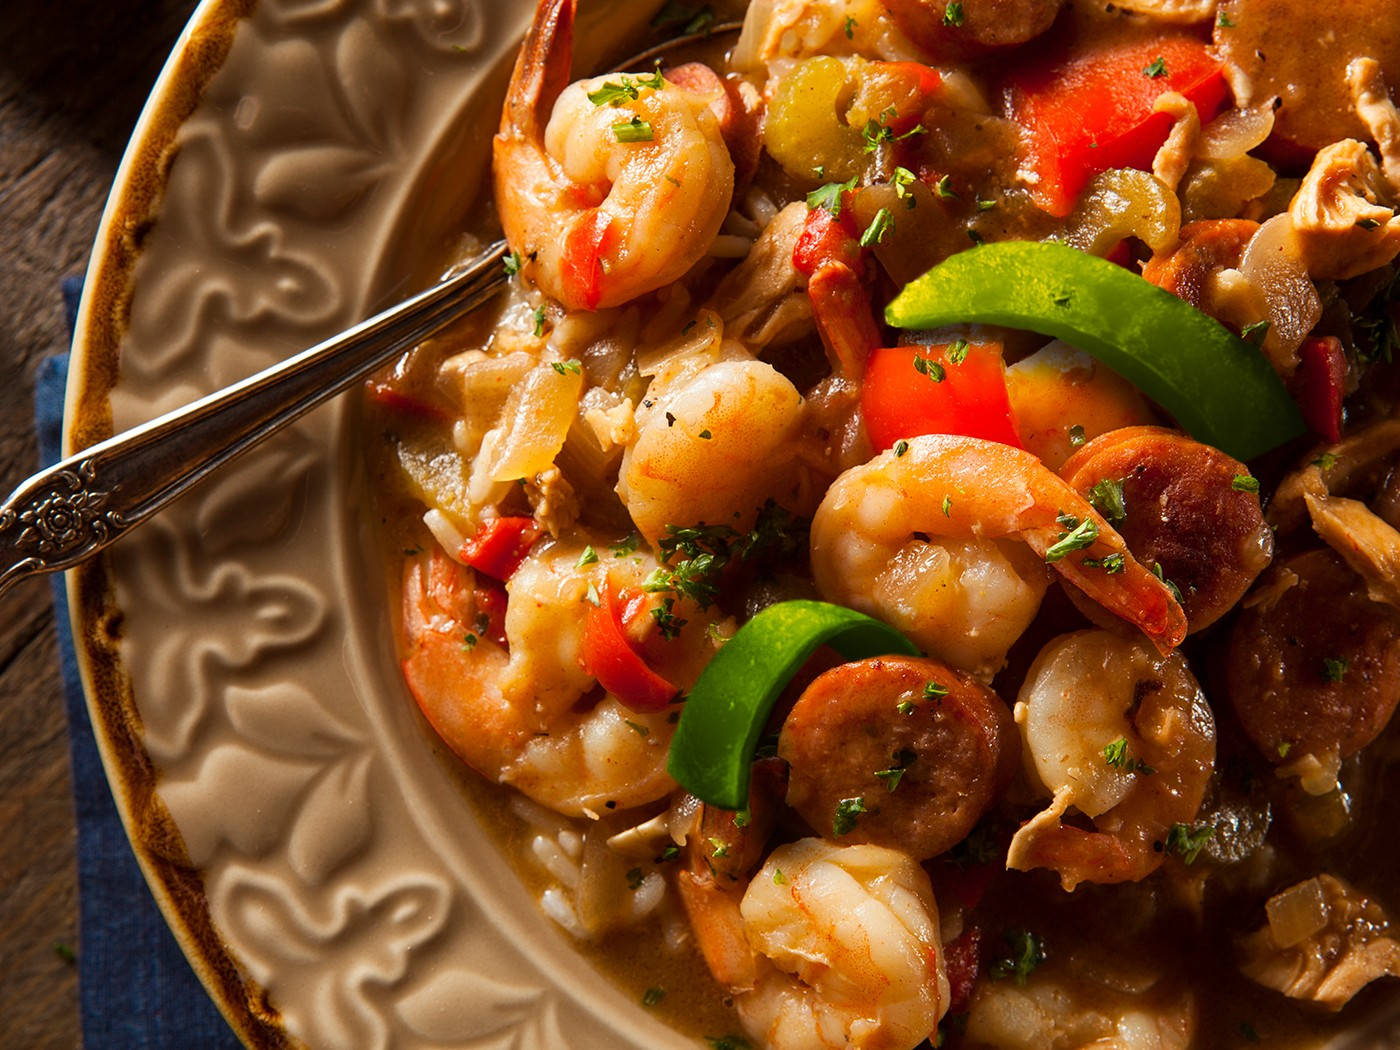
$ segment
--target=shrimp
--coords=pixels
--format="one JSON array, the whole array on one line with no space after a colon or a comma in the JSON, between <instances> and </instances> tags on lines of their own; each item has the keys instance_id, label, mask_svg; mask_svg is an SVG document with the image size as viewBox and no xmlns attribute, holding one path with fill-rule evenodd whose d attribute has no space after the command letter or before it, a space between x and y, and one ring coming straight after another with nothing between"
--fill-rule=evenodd
<instances>
[{"instance_id":1,"label":"shrimp","mask_svg":"<svg viewBox=\"0 0 1400 1050\"><path fill-rule=\"evenodd\" d=\"M579 567L583 547L555 542L537 546L509 579L503 646L483 632L484 610L470 572L437 550L406 565L403 601L404 677L423 715L456 755L484 776L514 786L539 803L565 815L595 815L605 808L628 808L664 798L675 787L665 768L673 725L666 710L650 713L630 710L609 694L589 704L596 683L581 666L583 607L591 585L601 591L609 579L637 586L656 563L643 555ZM666 665L656 669L677 685L693 682L704 662L704 615L679 598L689 622L678 639L664 646Z\"/></svg>"},{"instance_id":2,"label":"shrimp","mask_svg":"<svg viewBox=\"0 0 1400 1050\"><path fill-rule=\"evenodd\" d=\"M617 490L639 532L652 543L665 534L667 525L718 524L746 527L769 497L786 504L792 499L794 443L802 422L803 399L789 380L766 363L745 359L721 361L668 382L655 381L637 416L636 435L623 454Z\"/></svg>"},{"instance_id":3,"label":"shrimp","mask_svg":"<svg viewBox=\"0 0 1400 1050\"><path fill-rule=\"evenodd\" d=\"M870 845L836 846L809 837L774 849L746 889L739 907L744 931L757 957L757 979L752 988L736 990L734 1003L746 1031L770 1050L911 1050L931 1035L949 1004L949 987L943 961L938 914L928 877L914 859L898 851Z\"/></svg>"},{"instance_id":4,"label":"shrimp","mask_svg":"<svg viewBox=\"0 0 1400 1050\"><path fill-rule=\"evenodd\" d=\"M1036 657L1019 694L1015 712L1022 734L1029 775L1052 795L1052 804L1018 830L1008 849L1007 867L1023 871L1042 866L1057 871L1067 892L1081 882L1108 883L1140 880L1162 865L1170 828L1193 821L1199 809L1214 765L1216 734L1213 715L1182 654L1160 657L1142 644L1104 631L1081 631L1052 640ZM1092 833L1063 823L1062 817L1071 805L1095 822Z\"/></svg>"},{"instance_id":5,"label":"shrimp","mask_svg":"<svg viewBox=\"0 0 1400 1050\"><path fill-rule=\"evenodd\" d=\"M839 476L819 505L811 530L813 576L824 598L887 620L930 654L987 679L1004 664L1007 651L1034 617L1046 587L1045 562L1109 611L1138 628L1164 653L1178 645L1185 632L1185 614L1162 582L1134 559L1121 538L1088 502L1029 453L1000 443L952 435L928 435L915 438Z\"/></svg>"},{"instance_id":6,"label":"shrimp","mask_svg":"<svg viewBox=\"0 0 1400 1050\"><path fill-rule=\"evenodd\" d=\"M575 0L542 0L514 70L493 154L496 197L507 241L523 260L523 274L568 308L591 310L619 305L677 280L704 257L727 214L734 185L734 166L711 104L719 97L665 81L660 75L600 77L564 86L571 63ZM610 87L613 100L595 103L590 97Z\"/></svg>"}]
</instances>

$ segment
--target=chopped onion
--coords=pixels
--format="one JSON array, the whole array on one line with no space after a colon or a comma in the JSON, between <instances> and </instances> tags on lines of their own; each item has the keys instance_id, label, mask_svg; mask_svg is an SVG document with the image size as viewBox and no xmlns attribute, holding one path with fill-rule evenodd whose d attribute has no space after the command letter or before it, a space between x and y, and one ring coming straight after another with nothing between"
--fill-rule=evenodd
<instances>
[{"instance_id":1,"label":"chopped onion","mask_svg":"<svg viewBox=\"0 0 1400 1050\"><path fill-rule=\"evenodd\" d=\"M1271 935L1278 948L1288 948L1298 944L1325 928L1328 920L1328 911L1322 886L1318 878L1312 878L1291 887L1270 898L1265 906Z\"/></svg>"},{"instance_id":2,"label":"chopped onion","mask_svg":"<svg viewBox=\"0 0 1400 1050\"><path fill-rule=\"evenodd\" d=\"M1297 351L1303 340L1316 324L1322 313L1321 301L1302 261L1290 216L1285 213L1273 217L1263 224L1247 244L1238 270L1261 295L1270 325L1263 345L1275 368L1285 375L1291 374L1297 363Z\"/></svg>"},{"instance_id":3,"label":"chopped onion","mask_svg":"<svg viewBox=\"0 0 1400 1050\"><path fill-rule=\"evenodd\" d=\"M1196 151L1199 157L1210 160L1231 160L1242 156L1263 143L1272 131L1276 114L1270 103L1262 106L1227 110L1202 128Z\"/></svg>"}]
</instances>

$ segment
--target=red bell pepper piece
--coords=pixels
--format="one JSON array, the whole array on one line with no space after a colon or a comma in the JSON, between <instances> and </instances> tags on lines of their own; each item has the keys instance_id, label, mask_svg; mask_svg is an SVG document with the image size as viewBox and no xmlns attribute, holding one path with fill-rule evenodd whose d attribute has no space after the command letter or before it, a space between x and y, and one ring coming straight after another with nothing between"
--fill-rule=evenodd
<instances>
[{"instance_id":1,"label":"red bell pepper piece","mask_svg":"<svg viewBox=\"0 0 1400 1050\"><path fill-rule=\"evenodd\" d=\"M475 534L464 542L459 554L459 560L493 579L505 581L514 573L542 531L533 518L508 516L484 521Z\"/></svg>"},{"instance_id":2,"label":"red bell pepper piece","mask_svg":"<svg viewBox=\"0 0 1400 1050\"><path fill-rule=\"evenodd\" d=\"M599 603L590 610L584 622L581 659L584 669L625 706L637 712L653 712L665 709L678 693L677 688L650 668L635 648L627 629L646 613L646 596L638 591L624 591L618 595L609 582L601 593Z\"/></svg>"},{"instance_id":3,"label":"red bell pepper piece","mask_svg":"<svg viewBox=\"0 0 1400 1050\"><path fill-rule=\"evenodd\" d=\"M981 957L981 931L979 927L969 923L960 935L944 947L944 962L949 985L950 995L948 1012L952 1014L965 1013L969 1008L980 969Z\"/></svg>"},{"instance_id":4,"label":"red bell pepper piece","mask_svg":"<svg viewBox=\"0 0 1400 1050\"><path fill-rule=\"evenodd\" d=\"M1342 342L1334 336L1306 338L1299 349L1300 359L1296 387L1300 411L1308 428L1327 441L1334 443L1340 441L1347 364Z\"/></svg>"},{"instance_id":5,"label":"red bell pepper piece","mask_svg":"<svg viewBox=\"0 0 1400 1050\"><path fill-rule=\"evenodd\" d=\"M1023 448L1009 399L1000 345L992 343L930 345L876 349L867 360L861 400L865 425L874 447L880 452L893 446L898 440L924 434L956 434L987 439ZM956 345L967 353L957 364L950 359L949 352Z\"/></svg>"},{"instance_id":6,"label":"red bell pepper piece","mask_svg":"<svg viewBox=\"0 0 1400 1050\"><path fill-rule=\"evenodd\" d=\"M611 230L611 218L596 207L591 213L574 224L566 235L561 262L561 281L574 301L589 310L595 309L602 298L604 273L601 257L606 248Z\"/></svg>"},{"instance_id":7,"label":"red bell pepper piece","mask_svg":"<svg viewBox=\"0 0 1400 1050\"><path fill-rule=\"evenodd\" d=\"M389 383L378 379L366 382L366 394L372 402L392 411L426 420L445 421L451 418L449 412L442 408L429 402L406 393Z\"/></svg>"},{"instance_id":8,"label":"red bell pepper piece","mask_svg":"<svg viewBox=\"0 0 1400 1050\"><path fill-rule=\"evenodd\" d=\"M1224 105L1228 90L1220 63L1196 37L1181 33L1140 41L1073 50L1022 67L1010 76L1008 94L1012 116L1027 132L1025 167L1034 175L1030 191L1038 206L1058 217L1068 215L1089 178L1106 170L1125 167L1147 170L1171 129L1172 117L1152 111L1156 99L1165 92L1178 92L1195 105L1204 124Z\"/></svg>"}]
</instances>

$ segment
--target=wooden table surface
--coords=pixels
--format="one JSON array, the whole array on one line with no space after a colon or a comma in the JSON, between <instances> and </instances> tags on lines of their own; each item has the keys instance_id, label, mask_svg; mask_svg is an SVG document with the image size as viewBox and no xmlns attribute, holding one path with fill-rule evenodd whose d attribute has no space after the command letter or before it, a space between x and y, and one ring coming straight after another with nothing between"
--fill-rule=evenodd
<instances>
[{"instance_id":1,"label":"wooden table surface","mask_svg":"<svg viewBox=\"0 0 1400 1050\"><path fill-rule=\"evenodd\" d=\"M59 281L83 271L117 164L145 97L192 8L193 0L69 0L3 0L0 4L0 349L0 482L5 492L37 466L32 407L35 366L42 358L68 348ZM77 951L74 820L69 785L66 729L48 581L32 581L0 600L0 885L0 1025L5 1047L72 1048L81 1044L73 950Z\"/></svg>"}]
</instances>

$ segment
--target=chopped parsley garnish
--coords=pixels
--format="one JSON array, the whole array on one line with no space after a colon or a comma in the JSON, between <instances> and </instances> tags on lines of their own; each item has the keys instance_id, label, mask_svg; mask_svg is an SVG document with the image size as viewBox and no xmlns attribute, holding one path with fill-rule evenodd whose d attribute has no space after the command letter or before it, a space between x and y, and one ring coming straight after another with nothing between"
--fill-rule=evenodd
<instances>
[{"instance_id":1,"label":"chopped parsley garnish","mask_svg":"<svg viewBox=\"0 0 1400 1050\"><path fill-rule=\"evenodd\" d=\"M607 81L598 89L587 93L588 99L596 106L608 105L616 106L625 101L634 100L640 97L640 89L644 87L660 91L666 83L659 69L649 75L633 77L625 74L621 75L619 82Z\"/></svg>"},{"instance_id":2,"label":"chopped parsley garnish","mask_svg":"<svg viewBox=\"0 0 1400 1050\"><path fill-rule=\"evenodd\" d=\"M975 199L975 206L977 211L984 212L996 209L997 203L994 199L982 199L979 194Z\"/></svg>"},{"instance_id":3,"label":"chopped parsley garnish","mask_svg":"<svg viewBox=\"0 0 1400 1050\"><path fill-rule=\"evenodd\" d=\"M583 600L595 606L601 606L601 599L595 583L590 581L584 596Z\"/></svg>"},{"instance_id":4,"label":"chopped parsley garnish","mask_svg":"<svg viewBox=\"0 0 1400 1050\"><path fill-rule=\"evenodd\" d=\"M635 114L630 121L621 122L613 124L611 128L617 140L623 143L632 143L649 142L654 139L654 131L650 122L643 120Z\"/></svg>"},{"instance_id":5,"label":"chopped parsley garnish","mask_svg":"<svg viewBox=\"0 0 1400 1050\"><path fill-rule=\"evenodd\" d=\"M575 359L570 359L562 362L551 362L551 366L556 373L560 375L571 374L582 374L582 367L581 362Z\"/></svg>"},{"instance_id":6,"label":"chopped parsley garnish","mask_svg":"<svg viewBox=\"0 0 1400 1050\"><path fill-rule=\"evenodd\" d=\"M651 593L670 592L692 600L703 609L708 608L718 596L718 578L727 565L739 561L779 560L793 556L807 547L807 525L770 499L760 512L749 533L741 533L726 525L667 526L667 533L658 543L663 563L643 583L643 589Z\"/></svg>"},{"instance_id":7,"label":"chopped parsley garnish","mask_svg":"<svg viewBox=\"0 0 1400 1050\"><path fill-rule=\"evenodd\" d=\"M462 648L466 651L472 651L477 645L479 640L476 634L468 632L464 635Z\"/></svg>"},{"instance_id":8,"label":"chopped parsley garnish","mask_svg":"<svg viewBox=\"0 0 1400 1050\"><path fill-rule=\"evenodd\" d=\"M1363 311L1353 316L1351 324L1354 344L1357 355L1364 362L1392 362L1396 346L1400 344L1400 332L1397 328L1393 306L1400 294L1400 271L1396 272L1381 291L1377 293Z\"/></svg>"},{"instance_id":9,"label":"chopped parsley garnish","mask_svg":"<svg viewBox=\"0 0 1400 1050\"><path fill-rule=\"evenodd\" d=\"M534 325L533 334L537 337L543 336L546 313L545 308L542 304L533 311Z\"/></svg>"},{"instance_id":10,"label":"chopped parsley garnish","mask_svg":"<svg viewBox=\"0 0 1400 1050\"><path fill-rule=\"evenodd\" d=\"M680 853L679 846L673 843L669 843L655 860L659 863L673 861L677 859Z\"/></svg>"},{"instance_id":11,"label":"chopped parsley garnish","mask_svg":"<svg viewBox=\"0 0 1400 1050\"><path fill-rule=\"evenodd\" d=\"M845 17L844 30L844 34L848 40L853 39L857 21L854 17L849 15Z\"/></svg>"},{"instance_id":12,"label":"chopped parsley garnish","mask_svg":"<svg viewBox=\"0 0 1400 1050\"><path fill-rule=\"evenodd\" d=\"M1160 562L1154 562L1152 571L1165 586L1179 605L1184 601L1182 593L1177 585L1172 581L1166 578Z\"/></svg>"},{"instance_id":13,"label":"chopped parsley garnish","mask_svg":"<svg viewBox=\"0 0 1400 1050\"><path fill-rule=\"evenodd\" d=\"M650 728L644 725L630 720L624 720L626 725L640 736L646 738L650 733Z\"/></svg>"},{"instance_id":14,"label":"chopped parsley garnish","mask_svg":"<svg viewBox=\"0 0 1400 1050\"><path fill-rule=\"evenodd\" d=\"M621 558L633 553L637 550L640 540L639 534L633 532L611 548L614 558Z\"/></svg>"},{"instance_id":15,"label":"chopped parsley garnish","mask_svg":"<svg viewBox=\"0 0 1400 1050\"><path fill-rule=\"evenodd\" d=\"M1233 477L1231 484L1232 489L1243 492L1256 493L1260 492L1260 484L1257 478L1246 474L1244 475L1237 475Z\"/></svg>"},{"instance_id":16,"label":"chopped parsley garnish","mask_svg":"<svg viewBox=\"0 0 1400 1050\"><path fill-rule=\"evenodd\" d=\"M627 885L630 890L636 890L641 886L644 877L641 867L635 867L628 870L625 875Z\"/></svg>"},{"instance_id":17,"label":"chopped parsley garnish","mask_svg":"<svg viewBox=\"0 0 1400 1050\"><path fill-rule=\"evenodd\" d=\"M1089 494L1089 502L1107 521L1115 523L1125 520L1127 514L1125 498L1122 482L1108 478L1104 478L1096 482Z\"/></svg>"},{"instance_id":18,"label":"chopped parsley garnish","mask_svg":"<svg viewBox=\"0 0 1400 1050\"><path fill-rule=\"evenodd\" d=\"M938 181L935 186L935 192L940 199L957 199L959 194L951 188L951 175L945 173Z\"/></svg>"},{"instance_id":19,"label":"chopped parsley garnish","mask_svg":"<svg viewBox=\"0 0 1400 1050\"><path fill-rule=\"evenodd\" d=\"M1069 443L1072 448L1078 448L1086 443L1087 437L1083 425L1075 424L1068 428L1068 437Z\"/></svg>"},{"instance_id":20,"label":"chopped parsley garnish","mask_svg":"<svg viewBox=\"0 0 1400 1050\"><path fill-rule=\"evenodd\" d=\"M1291 742L1285 742L1278 745L1276 749L1277 753L1280 758L1285 758L1291 750L1292 746Z\"/></svg>"},{"instance_id":21,"label":"chopped parsley garnish","mask_svg":"<svg viewBox=\"0 0 1400 1050\"><path fill-rule=\"evenodd\" d=\"M1194 826L1182 823L1174 823L1169 831L1165 844L1166 852L1178 854L1187 865L1194 863L1206 843L1214 833L1215 829L1210 826Z\"/></svg>"},{"instance_id":22,"label":"chopped parsley garnish","mask_svg":"<svg viewBox=\"0 0 1400 1050\"><path fill-rule=\"evenodd\" d=\"M655 1006L663 1000L666 994L666 990L663 987L657 986L647 988L641 999L642 1005L649 1007Z\"/></svg>"},{"instance_id":23,"label":"chopped parsley garnish","mask_svg":"<svg viewBox=\"0 0 1400 1050\"><path fill-rule=\"evenodd\" d=\"M916 708L915 702L909 700L902 700L896 705L896 709L899 713L907 716L912 714Z\"/></svg>"},{"instance_id":24,"label":"chopped parsley garnish","mask_svg":"<svg viewBox=\"0 0 1400 1050\"><path fill-rule=\"evenodd\" d=\"M834 218L839 216L842 208L843 194L854 190L857 182L856 176L843 183L828 183L807 194L806 201L809 210L824 208L829 211Z\"/></svg>"},{"instance_id":25,"label":"chopped parsley garnish","mask_svg":"<svg viewBox=\"0 0 1400 1050\"><path fill-rule=\"evenodd\" d=\"M942 24L947 27L962 27L964 20L963 4L957 0L951 0L946 5L942 20Z\"/></svg>"},{"instance_id":26,"label":"chopped parsley garnish","mask_svg":"<svg viewBox=\"0 0 1400 1050\"><path fill-rule=\"evenodd\" d=\"M893 450L896 458L903 457L907 452L909 448L909 441L902 439L895 443Z\"/></svg>"},{"instance_id":27,"label":"chopped parsley garnish","mask_svg":"<svg viewBox=\"0 0 1400 1050\"><path fill-rule=\"evenodd\" d=\"M952 506L952 500L950 496L945 495L942 501L941 508L945 518L950 517Z\"/></svg>"},{"instance_id":28,"label":"chopped parsley garnish","mask_svg":"<svg viewBox=\"0 0 1400 1050\"><path fill-rule=\"evenodd\" d=\"M1142 70L1143 74L1150 78L1159 78L1168 74L1164 57L1160 56Z\"/></svg>"},{"instance_id":29,"label":"chopped parsley garnish","mask_svg":"<svg viewBox=\"0 0 1400 1050\"><path fill-rule=\"evenodd\" d=\"M1272 323L1268 320L1261 320L1245 326L1241 330L1241 338L1256 345L1261 344L1267 335Z\"/></svg>"},{"instance_id":30,"label":"chopped parsley garnish","mask_svg":"<svg viewBox=\"0 0 1400 1050\"><path fill-rule=\"evenodd\" d=\"M513 250L504 258L503 263L504 271L507 277L512 277L519 273L523 264L523 260L519 252Z\"/></svg>"},{"instance_id":31,"label":"chopped parsley garnish","mask_svg":"<svg viewBox=\"0 0 1400 1050\"><path fill-rule=\"evenodd\" d=\"M875 771L874 776L884 781L887 791L893 793L897 788L904 774L917 756L914 751L907 749L900 749L892 754L892 767Z\"/></svg>"},{"instance_id":32,"label":"chopped parsley garnish","mask_svg":"<svg viewBox=\"0 0 1400 1050\"><path fill-rule=\"evenodd\" d=\"M1018 984L1024 984L1029 975L1047 958L1043 940L1030 931L1022 928L1003 932L1003 938L1009 949L1009 953L991 964L988 972L993 979L1000 980L1011 978Z\"/></svg>"},{"instance_id":33,"label":"chopped parsley garnish","mask_svg":"<svg viewBox=\"0 0 1400 1050\"><path fill-rule=\"evenodd\" d=\"M882 244L888 235L894 228L893 214L886 208L880 208L859 240L859 245L864 248Z\"/></svg>"},{"instance_id":34,"label":"chopped parsley garnish","mask_svg":"<svg viewBox=\"0 0 1400 1050\"><path fill-rule=\"evenodd\" d=\"M1341 682L1349 669L1349 661L1342 658L1328 657L1323 659L1321 673L1324 680L1331 682Z\"/></svg>"},{"instance_id":35,"label":"chopped parsley garnish","mask_svg":"<svg viewBox=\"0 0 1400 1050\"><path fill-rule=\"evenodd\" d=\"M915 353L913 360L913 367L916 372L925 376L936 383L941 383L946 375L946 371L942 365Z\"/></svg>"},{"instance_id":36,"label":"chopped parsley garnish","mask_svg":"<svg viewBox=\"0 0 1400 1050\"><path fill-rule=\"evenodd\" d=\"M958 365L963 363L966 359L969 349L969 342L965 339L959 338L950 346L947 352L947 358L951 364Z\"/></svg>"},{"instance_id":37,"label":"chopped parsley garnish","mask_svg":"<svg viewBox=\"0 0 1400 1050\"><path fill-rule=\"evenodd\" d=\"M1334 453L1326 452L1311 462L1323 472L1329 471L1335 466L1338 457Z\"/></svg>"},{"instance_id":38,"label":"chopped parsley garnish","mask_svg":"<svg viewBox=\"0 0 1400 1050\"><path fill-rule=\"evenodd\" d=\"M843 836L855 829L860 815L866 812L866 808L863 797L858 796L839 800L836 806L833 821L833 831L836 836Z\"/></svg>"},{"instance_id":39,"label":"chopped parsley garnish","mask_svg":"<svg viewBox=\"0 0 1400 1050\"><path fill-rule=\"evenodd\" d=\"M711 836L708 840L711 847L710 855L715 858L721 858L726 857L729 853L729 845L722 840L716 837Z\"/></svg>"},{"instance_id":40,"label":"chopped parsley garnish","mask_svg":"<svg viewBox=\"0 0 1400 1050\"><path fill-rule=\"evenodd\" d=\"M787 883L787 879L781 869L775 867L772 879L773 883L777 885L783 885Z\"/></svg>"},{"instance_id":41,"label":"chopped parsley garnish","mask_svg":"<svg viewBox=\"0 0 1400 1050\"><path fill-rule=\"evenodd\" d=\"M697 436L701 439L706 440L712 440L712 432L708 429L702 429Z\"/></svg>"},{"instance_id":42,"label":"chopped parsley garnish","mask_svg":"<svg viewBox=\"0 0 1400 1050\"><path fill-rule=\"evenodd\" d=\"M907 132L896 135L891 127L879 120L872 119L867 121L861 132L865 142L864 148L865 152L874 152L881 144L902 141L916 135L925 134L928 130L921 124L917 124ZM882 116L893 115L893 109L887 111Z\"/></svg>"},{"instance_id":43,"label":"chopped parsley garnish","mask_svg":"<svg viewBox=\"0 0 1400 1050\"><path fill-rule=\"evenodd\" d=\"M891 178L891 183L895 189L896 197L904 201L907 208L913 209L918 203L909 188L917 179L916 175L908 169L903 167L896 167Z\"/></svg>"},{"instance_id":44,"label":"chopped parsley garnish","mask_svg":"<svg viewBox=\"0 0 1400 1050\"><path fill-rule=\"evenodd\" d=\"M1124 555L1120 553L1112 553L1101 559L1087 558L1082 559L1081 566L1087 568L1097 568L1102 570L1107 574L1111 575L1124 572L1126 563Z\"/></svg>"},{"instance_id":45,"label":"chopped parsley garnish","mask_svg":"<svg viewBox=\"0 0 1400 1050\"><path fill-rule=\"evenodd\" d=\"M650 614L657 625L663 639L672 640L679 636L681 628L685 626L688 621L675 615L673 611L674 605L674 598L669 597L664 600L662 605L651 609Z\"/></svg>"},{"instance_id":46,"label":"chopped parsley garnish","mask_svg":"<svg viewBox=\"0 0 1400 1050\"><path fill-rule=\"evenodd\" d=\"M1045 561L1052 563L1061 560L1071 553L1089 547L1098 539L1099 533L1098 527L1092 519L1085 518L1082 522L1072 516L1062 515L1059 520L1069 531L1061 533L1055 542L1046 550Z\"/></svg>"},{"instance_id":47,"label":"chopped parsley garnish","mask_svg":"<svg viewBox=\"0 0 1400 1050\"><path fill-rule=\"evenodd\" d=\"M588 545L584 549L579 558L577 563L577 567L583 567L588 565L597 563L598 557L596 551L592 545Z\"/></svg>"},{"instance_id":48,"label":"chopped parsley garnish","mask_svg":"<svg viewBox=\"0 0 1400 1050\"><path fill-rule=\"evenodd\" d=\"M1229 17L1227 13L1223 10L1219 12L1216 24L1219 28L1235 28L1235 23Z\"/></svg>"},{"instance_id":49,"label":"chopped parsley garnish","mask_svg":"<svg viewBox=\"0 0 1400 1050\"><path fill-rule=\"evenodd\" d=\"M1381 223L1376 219L1367 217L1363 217L1356 220L1355 226L1363 229L1370 230L1380 227Z\"/></svg>"},{"instance_id":50,"label":"chopped parsley garnish","mask_svg":"<svg viewBox=\"0 0 1400 1050\"><path fill-rule=\"evenodd\" d=\"M1104 747L1103 754L1106 762L1110 767L1127 772L1133 772L1151 776L1156 771L1140 759L1135 759L1130 756L1127 749L1127 742L1125 737L1120 737Z\"/></svg>"},{"instance_id":51,"label":"chopped parsley garnish","mask_svg":"<svg viewBox=\"0 0 1400 1050\"><path fill-rule=\"evenodd\" d=\"M965 230L969 239L974 245L979 246L985 243L985 239L979 231L969 227Z\"/></svg>"},{"instance_id":52,"label":"chopped parsley garnish","mask_svg":"<svg viewBox=\"0 0 1400 1050\"><path fill-rule=\"evenodd\" d=\"M941 699L947 696L949 692L948 688L940 683L931 680L926 683L923 688L922 695L925 700L930 700Z\"/></svg>"}]
</instances>

